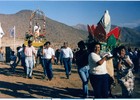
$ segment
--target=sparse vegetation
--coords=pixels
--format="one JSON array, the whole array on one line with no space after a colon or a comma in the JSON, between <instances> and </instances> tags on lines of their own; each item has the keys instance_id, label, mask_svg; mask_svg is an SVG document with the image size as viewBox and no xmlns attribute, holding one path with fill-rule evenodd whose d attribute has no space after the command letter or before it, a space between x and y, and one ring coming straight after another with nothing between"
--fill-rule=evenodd
<instances>
[{"instance_id":1,"label":"sparse vegetation","mask_svg":"<svg viewBox=\"0 0 140 100\"><path fill-rule=\"evenodd\" d=\"M81 40L86 40L88 36L88 32L80 29L76 29L72 27L59 22L58 22L46 17L46 36L45 34L46 39L54 43L60 43L60 45L62 45L64 41L68 41L71 46L72 44L72 47L76 46L77 42ZM5 33L5 36L3 37L10 37L9 32L9 30L15 26L16 28L16 38L23 40L25 39L25 35L27 31L28 33L29 27L29 22L32 11L30 10L23 10L13 14L0 14L0 22L2 23L2 27ZM139 45L140 41L139 39L140 37L140 32L136 31L133 29L122 27L121 28L121 32L120 41L123 42L129 43L130 42L134 44L135 44Z\"/></svg>"}]
</instances>

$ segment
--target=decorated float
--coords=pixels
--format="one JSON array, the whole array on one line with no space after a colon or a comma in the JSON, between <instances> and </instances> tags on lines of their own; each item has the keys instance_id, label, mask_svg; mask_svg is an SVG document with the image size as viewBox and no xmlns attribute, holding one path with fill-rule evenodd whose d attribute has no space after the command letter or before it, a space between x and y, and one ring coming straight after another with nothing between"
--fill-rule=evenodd
<instances>
[{"instance_id":1,"label":"decorated float","mask_svg":"<svg viewBox=\"0 0 140 100\"><path fill-rule=\"evenodd\" d=\"M103 54L107 53L111 54L110 53L115 47L119 45L120 41L119 43L120 30L119 27L114 27L116 28L111 29L111 19L109 13L109 12L107 9L104 14L100 20L97 24L98 25L87 25L88 30L89 34L87 42L87 44L89 44L93 42L100 42L102 47L101 53ZM114 68L112 59L107 61L107 67L108 73L114 80Z\"/></svg>"},{"instance_id":2,"label":"decorated float","mask_svg":"<svg viewBox=\"0 0 140 100\"><path fill-rule=\"evenodd\" d=\"M28 32L26 32L25 36L25 40L24 44L27 45L28 40L34 41L33 42L33 46L38 47L43 45L46 41L45 34L46 36L46 18L44 12L38 9L34 11L33 11L30 17L29 28Z\"/></svg>"},{"instance_id":3,"label":"decorated float","mask_svg":"<svg viewBox=\"0 0 140 100\"><path fill-rule=\"evenodd\" d=\"M114 48L119 45L120 41L119 43L120 30L119 27L114 27L116 28L111 29L111 18L109 14L109 12L107 9L104 14L100 20L97 24L98 25L87 25L88 30L89 34L88 39L88 43L94 42L97 41L101 43L102 45L102 51L106 51L106 52L110 51Z\"/></svg>"}]
</instances>

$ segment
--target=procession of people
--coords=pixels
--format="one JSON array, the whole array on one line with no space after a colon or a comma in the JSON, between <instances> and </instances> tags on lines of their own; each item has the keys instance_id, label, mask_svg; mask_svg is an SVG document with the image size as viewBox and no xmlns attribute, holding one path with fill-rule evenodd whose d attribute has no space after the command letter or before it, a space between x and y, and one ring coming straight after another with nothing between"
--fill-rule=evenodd
<instances>
[{"instance_id":1,"label":"procession of people","mask_svg":"<svg viewBox=\"0 0 140 100\"><path fill-rule=\"evenodd\" d=\"M73 72L72 71L73 67L77 69L77 73L76 73L81 81L82 87L81 85L82 96L78 98L91 98L117 98L117 97L113 95L111 87L112 85L119 84L121 89L121 97L119 98L128 98L132 97L134 89L135 83L135 75L133 74L137 74L140 73L140 48L133 48L123 45L116 45L116 42L119 36L120 32L119 33L119 28L114 28L116 34L114 32L110 33L110 26L111 28L110 17L108 11L105 11L105 16L106 14L109 18L110 19L106 21L104 28L109 29L107 30L103 29L101 25L102 25L105 20L105 18L98 23L96 28L93 29L93 28L88 25L89 36L90 38L88 41L82 40L74 44L77 44L78 49L73 48L68 44L71 44L67 41L60 41L64 43L58 46L60 48L55 48L51 45L53 45L53 41L47 41L47 40L41 45L37 47L36 47L32 44L35 42L42 43L42 42L39 36L40 36L41 26L37 22L34 27L33 34L29 34L33 36L33 39L27 39L27 44L25 43L24 42L22 46L17 47L16 51L11 49L9 57L10 58L9 67L11 73L16 74L18 70L16 70L18 66L22 66L23 68L24 78L31 80L34 80L34 68L37 67L41 66L42 68L42 75L43 79L47 81L51 81L55 80L54 75L55 77L54 71L57 73L58 72L52 69L54 65L61 66L63 66L63 70L65 76L64 76L66 80L71 80ZM4 54L2 46L0 49L0 61L4 63ZM107 40L108 44L104 49L102 43L104 42ZM92 94L89 94L89 84L91 85L92 89Z\"/></svg>"},{"instance_id":2,"label":"procession of people","mask_svg":"<svg viewBox=\"0 0 140 100\"><path fill-rule=\"evenodd\" d=\"M57 49L51 47L52 43L50 41L46 41L44 45L39 48L35 48L32 44L32 41L29 40L27 46L24 45L18 49L17 53L13 51L11 51L10 62L10 66L11 70L9 70L15 74L16 74L16 67L19 66L23 66L23 70L25 77L29 79L33 79L34 75L33 76L34 68L39 66L41 65L43 70L43 74L42 75L43 79L50 81L53 81L54 74L53 70L53 66L56 65L55 61L57 58L61 58L63 60L63 64L65 72L66 78L70 80L72 78L69 78L71 74L73 74L71 70L72 70L73 66L77 66L77 73L81 79L83 95L82 97L87 98L89 97L89 90L88 86L90 83L93 89L93 94L91 95L95 98L110 98L108 97L114 98L113 94L111 92L111 85L112 85L116 82L119 84L122 89L122 98L128 98L132 96L131 92L135 91L134 90L134 73L140 73L140 50L135 48L135 51L131 51L131 58L129 57L130 53L126 47L124 46L119 46L115 52L112 52L112 56L110 56L110 54L105 53L104 55L100 52L101 48L101 44L98 42L91 43L87 46L85 42L84 41L80 41L77 43L78 47L77 51L73 52L74 49L72 49L68 46L68 42L64 42L63 47L64 48L60 48L60 52L59 57L55 57L55 52ZM112 58L114 70L113 71L117 73L113 78L110 75L107 69L108 64L106 63ZM58 60L56 64L62 66L60 60ZM135 66L135 62L139 65ZM114 81L110 82L111 78ZM75 59L75 62L73 62L73 59ZM133 60L136 59L134 63Z\"/></svg>"}]
</instances>

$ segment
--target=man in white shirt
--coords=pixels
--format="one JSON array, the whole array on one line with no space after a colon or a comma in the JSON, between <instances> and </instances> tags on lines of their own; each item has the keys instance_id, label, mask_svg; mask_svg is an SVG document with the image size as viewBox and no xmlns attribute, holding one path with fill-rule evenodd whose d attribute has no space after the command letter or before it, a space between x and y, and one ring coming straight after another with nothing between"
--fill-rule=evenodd
<instances>
[{"instance_id":1,"label":"man in white shirt","mask_svg":"<svg viewBox=\"0 0 140 100\"><path fill-rule=\"evenodd\" d=\"M60 55L63 59L64 66L66 74L67 79L69 79L69 75L71 74L71 64L73 57L73 53L71 49L71 48L68 47L68 42L64 42L64 47L61 51L61 54Z\"/></svg>"},{"instance_id":2,"label":"man in white shirt","mask_svg":"<svg viewBox=\"0 0 140 100\"><path fill-rule=\"evenodd\" d=\"M33 66L34 64L33 63L33 59L34 61L33 56L35 55L36 51L34 47L32 45L32 41L29 40L28 42L28 46L25 47L25 52L24 50L25 56L25 61L27 69L26 72L28 78L32 79Z\"/></svg>"},{"instance_id":3,"label":"man in white shirt","mask_svg":"<svg viewBox=\"0 0 140 100\"><path fill-rule=\"evenodd\" d=\"M53 77L52 66L51 60L54 59L54 55L55 55L54 49L53 49L50 47L51 43L49 41L45 43L44 46L43 52L44 60L44 64L43 62L44 66L43 64L44 69L44 73L45 77L47 76L49 80L52 80Z\"/></svg>"}]
</instances>

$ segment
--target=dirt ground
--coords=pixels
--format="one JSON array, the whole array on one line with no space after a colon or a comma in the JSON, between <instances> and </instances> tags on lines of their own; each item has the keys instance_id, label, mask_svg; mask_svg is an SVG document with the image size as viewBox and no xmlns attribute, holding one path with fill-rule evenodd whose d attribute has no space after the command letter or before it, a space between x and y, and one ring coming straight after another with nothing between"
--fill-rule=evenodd
<instances>
[{"instance_id":1,"label":"dirt ground","mask_svg":"<svg viewBox=\"0 0 140 100\"><path fill-rule=\"evenodd\" d=\"M0 98L82 98L82 84L78 74L75 66L72 67L72 73L70 77L70 79L66 79L64 68L63 66L59 65L53 65L53 72L54 76L53 80L49 81L47 79L43 79L43 70L41 66L38 66L34 68L33 75L33 79L26 79L24 75L22 66L17 66L15 75L10 72L10 68L9 64L0 64ZM135 74L135 90L133 94L133 98L140 98L140 78L139 76L140 74ZM120 98L121 92L120 86L116 83L116 86L112 88L112 94L116 96L118 98ZM89 81L89 98L93 98L93 91Z\"/></svg>"}]
</instances>

